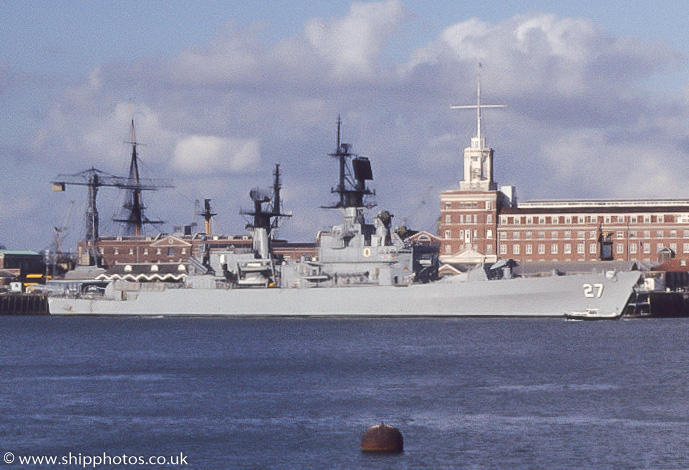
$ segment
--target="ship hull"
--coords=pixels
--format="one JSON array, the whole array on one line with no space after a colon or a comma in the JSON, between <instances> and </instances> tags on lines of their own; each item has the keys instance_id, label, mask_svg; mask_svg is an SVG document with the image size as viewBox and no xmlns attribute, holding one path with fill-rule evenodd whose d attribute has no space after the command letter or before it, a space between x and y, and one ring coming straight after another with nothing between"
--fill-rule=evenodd
<instances>
[{"instance_id":1,"label":"ship hull","mask_svg":"<svg viewBox=\"0 0 689 470\"><path fill-rule=\"evenodd\" d=\"M573 311L591 309L611 314L622 312L632 293L633 286L639 279L639 273L618 273L613 277L595 274L537 278L467 282L441 282L403 287L380 286L362 287L271 289L173 289L127 293L127 300L119 300L53 297L49 299L50 313L54 315L138 315L243 316L413 316L449 316L561 317Z\"/></svg>"}]
</instances>

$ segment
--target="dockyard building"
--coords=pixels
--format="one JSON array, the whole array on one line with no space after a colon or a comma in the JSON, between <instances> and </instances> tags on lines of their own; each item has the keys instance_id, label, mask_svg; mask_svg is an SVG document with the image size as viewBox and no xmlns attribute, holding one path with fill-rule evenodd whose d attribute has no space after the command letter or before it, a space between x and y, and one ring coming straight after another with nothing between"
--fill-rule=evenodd
<instances>
[{"instance_id":1,"label":"dockyard building","mask_svg":"<svg viewBox=\"0 0 689 470\"><path fill-rule=\"evenodd\" d=\"M481 102L472 108L477 108L477 134L463 153L464 174L458 188L442 192L438 236L441 240L440 261L454 266L493 262L502 259L513 259L521 263L553 263L627 261L654 265L671 262L683 269L689 262L689 200L661 199L639 200L549 200L518 202L515 188L511 186L498 187L493 177L493 149L487 146L485 137L481 135Z\"/></svg>"}]
</instances>

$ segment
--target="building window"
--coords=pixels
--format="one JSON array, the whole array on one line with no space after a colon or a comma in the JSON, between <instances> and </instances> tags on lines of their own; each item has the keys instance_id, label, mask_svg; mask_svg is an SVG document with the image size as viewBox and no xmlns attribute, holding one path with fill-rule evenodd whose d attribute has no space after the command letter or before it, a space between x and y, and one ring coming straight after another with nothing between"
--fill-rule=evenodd
<instances>
[{"instance_id":1,"label":"building window","mask_svg":"<svg viewBox=\"0 0 689 470\"><path fill-rule=\"evenodd\" d=\"M486 248L488 254L492 254L493 252L493 246L492 244L488 244L487 243Z\"/></svg>"},{"instance_id":2,"label":"building window","mask_svg":"<svg viewBox=\"0 0 689 470\"><path fill-rule=\"evenodd\" d=\"M186 255L187 251L186 252L186 248L182 248L181 250L181 254L184 255Z\"/></svg>"},{"instance_id":3,"label":"building window","mask_svg":"<svg viewBox=\"0 0 689 470\"><path fill-rule=\"evenodd\" d=\"M637 223L637 216L631 216L631 223Z\"/></svg>"},{"instance_id":4,"label":"building window","mask_svg":"<svg viewBox=\"0 0 689 470\"><path fill-rule=\"evenodd\" d=\"M646 243L644 244L643 245L643 253L650 253L651 249L651 247L650 243Z\"/></svg>"},{"instance_id":5,"label":"building window","mask_svg":"<svg viewBox=\"0 0 689 470\"><path fill-rule=\"evenodd\" d=\"M564 245L564 253L567 254L571 254L571 244L568 243Z\"/></svg>"},{"instance_id":6,"label":"building window","mask_svg":"<svg viewBox=\"0 0 689 470\"><path fill-rule=\"evenodd\" d=\"M657 252L659 252L664 248L664 244L662 243L657 243Z\"/></svg>"},{"instance_id":7,"label":"building window","mask_svg":"<svg viewBox=\"0 0 689 470\"><path fill-rule=\"evenodd\" d=\"M532 239L532 232L526 232L525 237L527 239Z\"/></svg>"},{"instance_id":8,"label":"building window","mask_svg":"<svg viewBox=\"0 0 689 470\"><path fill-rule=\"evenodd\" d=\"M512 248L513 248L513 254L518 255L520 254L520 245L518 244L514 244Z\"/></svg>"},{"instance_id":9,"label":"building window","mask_svg":"<svg viewBox=\"0 0 689 470\"><path fill-rule=\"evenodd\" d=\"M130 255L134 255L134 249L132 248L130 248L128 254Z\"/></svg>"},{"instance_id":10,"label":"building window","mask_svg":"<svg viewBox=\"0 0 689 470\"><path fill-rule=\"evenodd\" d=\"M551 251L550 249L551 254L557 254L558 252L558 245L553 243L552 245L551 243Z\"/></svg>"},{"instance_id":11,"label":"building window","mask_svg":"<svg viewBox=\"0 0 689 470\"><path fill-rule=\"evenodd\" d=\"M545 254L545 244L539 244L538 247L538 254Z\"/></svg>"},{"instance_id":12,"label":"building window","mask_svg":"<svg viewBox=\"0 0 689 470\"><path fill-rule=\"evenodd\" d=\"M551 238L553 239L557 239L558 237L558 233L556 231L552 231L554 232L551 232Z\"/></svg>"},{"instance_id":13,"label":"building window","mask_svg":"<svg viewBox=\"0 0 689 470\"><path fill-rule=\"evenodd\" d=\"M597 252L597 247L595 243L591 243L589 246L589 253L592 254L596 254Z\"/></svg>"},{"instance_id":14,"label":"building window","mask_svg":"<svg viewBox=\"0 0 689 470\"><path fill-rule=\"evenodd\" d=\"M445 222L446 224L450 224L451 222L451 215L445 215Z\"/></svg>"},{"instance_id":15,"label":"building window","mask_svg":"<svg viewBox=\"0 0 689 470\"><path fill-rule=\"evenodd\" d=\"M538 238L540 239L544 239L545 237L545 232L538 232Z\"/></svg>"},{"instance_id":16,"label":"building window","mask_svg":"<svg viewBox=\"0 0 689 470\"><path fill-rule=\"evenodd\" d=\"M630 254L636 254L637 252L637 244L635 243L631 243L629 247Z\"/></svg>"},{"instance_id":17,"label":"building window","mask_svg":"<svg viewBox=\"0 0 689 470\"><path fill-rule=\"evenodd\" d=\"M649 224L647 223L651 223L651 216L649 215L644 215L643 217L644 223Z\"/></svg>"},{"instance_id":18,"label":"building window","mask_svg":"<svg viewBox=\"0 0 689 470\"><path fill-rule=\"evenodd\" d=\"M544 216L540 216L538 220L540 225L545 224L545 218Z\"/></svg>"},{"instance_id":19,"label":"building window","mask_svg":"<svg viewBox=\"0 0 689 470\"><path fill-rule=\"evenodd\" d=\"M160 255L162 254L162 250L159 248L157 248L156 251L156 255Z\"/></svg>"},{"instance_id":20,"label":"building window","mask_svg":"<svg viewBox=\"0 0 689 470\"><path fill-rule=\"evenodd\" d=\"M616 246L616 250L617 254L623 254L624 252L624 245L620 243L619 242Z\"/></svg>"},{"instance_id":21,"label":"building window","mask_svg":"<svg viewBox=\"0 0 689 470\"><path fill-rule=\"evenodd\" d=\"M596 239L596 231L590 231L589 236L590 239Z\"/></svg>"},{"instance_id":22,"label":"building window","mask_svg":"<svg viewBox=\"0 0 689 470\"><path fill-rule=\"evenodd\" d=\"M520 238L520 232L513 232L513 239L515 240L519 240Z\"/></svg>"},{"instance_id":23,"label":"building window","mask_svg":"<svg viewBox=\"0 0 689 470\"><path fill-rule=\"evenodd\" d=\"M445 239L451 239L451 232L450 230L446 230L445 233Z\"/></svg>"},{"instance_id":24,"label":"building window","mask_svg":"<svg viewBox=\"0 0 689 470\"><path fill-rule=\"evenodd\" d=\"M493 233L492 229L487 229L486 232L486 238L488 239L492 239L493 237Z\"/></svg>"},{"instance_id":25,"label":"building window","mask_svg":"<svg viewBox=\"0 0 689 470\"><path fill-rule=\"evenodd\" d=\"M636 238L637 236L637 232L635 231L630 231L629 234L629 238Z\"/></svg>"},{"instance_id":26,"label":"building window","mask_svg":"<svg viewBox=\"0 0 689 470\"><path fill-rule=\"evenodd\" d=\"M507 224L507 217L505 216L501 216L500 219L500 223L503 225Z\"/></svg>"},{"instance_id":27,"label":"building window","mask_svg":"<svg viewBox=\"0 0 689 470\"><path fill-rule=\"evenodd\" d=\"M519 217L515 217L514 219L514 223L515 225L519 225L520 223L521 218Z\"/></svg>"},{"instance_id":28,"label":"building window","mask_svg":"<svg viewBox=\"0 0 689 470\"><path fill-rule=\"evenodd\" d=\"M173 257L174 255L174 248L170 247L168 249L168 255L169 257Z\"/></svg>"},{"instance_id":29,"label":"building window","mask_svg":"<svg viewBox=\"0 0 689 470\"><path fill-rule=\"evenodd\" d=\"M565 231L564 236L565 239L571 239L571 231Z\"/></svg>"},{"instance_id":30,"label":"building window","mask_svg":"<svg viewBox=\"0 0 689 470\"><path fill-rule=\"evenodd\" d=\"M450 210L451 208L451 203L446 201L444 206L445 210Z\"/></svg>"},{"instance_id":31,"label":"building window","mask_svg":"<svg viewBox=\"0 0 689 470\"><path fill-rule=\"evenodd\" d=\"M683 253L689 253L689 243L683 243Z\"/></svg>"},{"instance_id":32,"label":"building window","mask_svg":"<svg viewBox=\"0 0 689 470\"><path fill-rule=\"evenodd\" d=\"M144 248L143 253L144 255L148 255L149 253L148 248Z\"/></svg>"},{"instance_id":33,"label":"building window","mask_svg":"<svg viewBox=\"0 0 689 470\"><path fill-rule=\"evenodd\" d=\"M580 239L585 239L585 232L583 231L578 231L577 234L577 238Z\"/></svg>"},{"instance_id":34,"label":"building window","mask_svg":"<svg viewBox=\"0 0 689 470\"><path fill-rule=\"evenodd\" d=\"M578 243L577 246L577 253L580 254L585 254L585 244L583 243Z\"/></svg>"},{"instance_id":35,"label":"building window","mask_svg":"<svg viewBox=\"0 0 689 470\"><path fill-rule=\"evenodd\" d=\"M643 237L646 238L650 238L650 230L644 230L643 233Z\"/></svg>"},{"instance_id":36,"label":"building window","mask_svg":"<svg viewBox=\"0 0 689 470\"><path fill-rule=\"evenodd\" d=\"M526 220L526 224L528 225L532 225L533 223L533 218L531 217L527 217Z\"/></svg>"},{"instance_id":37,"label":"building window","mask_svg":"<svg viewBox=\"0 0 689 470\"><path fill-rule=\"evenodd\" d=\"M657 222L660 223L664 223L664 214L663 216L662 214L657 216Z\"/></svg>"},{"instance_id":38,"label":"building window","mask_svg":"<svg viewBox=\"0 0 689 470\"><path fill-rule=\"evenodd\" d=\"M478 221L477 214L474 214L473 217L473 222L475 225Z\"/></svg>"},{"instance_id":39,"label":"building window","mask_svg":"<svg viewBox=\"0 0 689 470\"><path fill-rule=\"evenodd\" d=\"M531 255L532 253L532 246L531 244L527 244L525 247L525 252L527 255Z\"/></svg>"},{"instance_id":40,"label":"building window","mask_svg":"<svg viewBox=\"0 0 689 470\"><path fill-rule=\"evenodd\" d=\"M113 250L113 254L115 255L119 255L119 250L120 249L116 248Z\"/></svg>"},{"instance_id":41,"label":"building window","mask_svg":"<svg viewBox=\"0 0 689 470\"><path fill-rule=\"evenodd\" d=\"M492 210L493 208L493 202L491 201L487 201L486 203L486 207L488 210Z\"/></svg>"},{"instance_id":42,"label":"building window","mask_svg":"<svg viewBox=\"0 0 689 470\"><path fill-rule=\"evenodd\" d=\"M571 225L572 221L572 220L571 216L567 216L566 218L565 216L565 224L570 225Z\"/></svg>"},{"instance_id":43,"label":"building window","mask_svg":"<svg viewBox=\"0 0 689 470\"><path fill-rule=\"evenodd\" d=\"M490 224L491 223L493 222L493 218L492 214L488 214L486 217L486 222Z\"/></svg>"},{"instance_id":44,"label":"building window","mask_svg":"<svg viewBox=\"0 0 689 470\"><path fill-rule=\"evenodd\" d=\"M665 233L661 230L658 230L656 233L656 237L659 238L663 238L664 234Z\"/></svg>"},{"instance_id":45,"label":"building window","mask_svg":"<svg viewBox=\"0 0 689 470\"><path fill-rule=\"evenodd\" d=\"M672 238L676 238L677 236L677 231L675 230L671 230L670 233L670 237Z\"/></svg>"},{"instance_id":46,"label":"building window","mask_svg":"<svg viewBox=\"0 0 689 470\"><path fill-rule=\"evenodd\" d=\"M451 254L451 245L447 244L445 246L445 253L447 254Z\"/></svg>"},{"instance_id":47,"label":"building window","mask_svg":"<svg viewBox=\"0 0 689 470\"><path fill-rule=\"evenodd\" d=\"M605 216L604 219L604 223L606 224L610 224L611 222L611 216Z\"/></svg>"},{"instance_id":48,"label":"building window","mask_svg":"<svg viewBox=\"0 0 689 470\"><path fill-rule=\"evenodd\" d=\"M499 250L500 248L500 254L506 254L507 252L507 245L503 244L501 244Z\"/></svg>"},{"instance_id":49,"label":"building window","mask_svg":"<svg viewBox=\"0 0 689 470\"><path fill-rule=\"evenodd\" d=\"M675 243L670 243L670 248L674 254L675 253L677 252L677 244Z\"/></svg>"},{"instance_id":50,"label":"building window","mask_svg":"<svg viewBox=\"0 0 689 470\"><path fill-rule=\"evenodd\" d=\"M623 231L617 231L616 234L616 238L618 239L622 239L624 238L624 234Z\"/></svg>"}]
</instances>

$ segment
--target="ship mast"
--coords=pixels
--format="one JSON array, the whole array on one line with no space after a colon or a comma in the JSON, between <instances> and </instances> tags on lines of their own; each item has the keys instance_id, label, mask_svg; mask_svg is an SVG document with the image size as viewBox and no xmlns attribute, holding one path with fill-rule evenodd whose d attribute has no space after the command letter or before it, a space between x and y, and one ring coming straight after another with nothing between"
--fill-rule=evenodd
<instances>
[{"instance_id":1,"label":"ship mast","mask_svg":"<svg viewBox=\"0 0 689 470\"><path fill-rule=\"evenodd\" d=\"M253 232L253 250L258 259L267 259L271 257L271 251L270 242L274 230L278 228L279 219L283 217L290 217L290 214L281 213L281 203L280 194L281 186L279 164L275 164L274 181L272 188L272 196L266 191L257 188L250 190L250 197L253 203L253 210L246 211L242 210L240 214L251 216L252 220L246 227Z\"/></svg>"},{"instance_id":2,"label":"ship mast","mask_svg":"<svg viewBox=\"0 0 689 470\"><path fill-rule=\"evenodd\" d=\"M335 152L328 155L338 159L339 167L339 181L337 187L331 189L331 192L339 194L339 202L334 206L328 208L360 208L365 207L364 198L375 193L366 187L366 182L373 179L369 158L356 155L350 152L351 144L341 143L341 120L338 115L337 124L337 147Z\"/></svg>"},{"instance_id":3,"label":"ship mast","mask_svg":"<svg viewBox=\"0 0 689 470\"><path fill-rule=\"evenodd\" d=\"M134 120L132 117L131 124L131 142L126 142L132 146L131 160L130 161L127 189L127 194L122 210L126 217L112 219L125 225L125 234L138 236L143 234L144 225L161 225L165 221L153 220L148 219L145 215L145 206L142 199L142 190L154 190L159 188L157 186L145 185L142 184L139 171L139 160L137 152L137 147L145 144L137 143L135 129Z\"/></svg>"}]
</instances>

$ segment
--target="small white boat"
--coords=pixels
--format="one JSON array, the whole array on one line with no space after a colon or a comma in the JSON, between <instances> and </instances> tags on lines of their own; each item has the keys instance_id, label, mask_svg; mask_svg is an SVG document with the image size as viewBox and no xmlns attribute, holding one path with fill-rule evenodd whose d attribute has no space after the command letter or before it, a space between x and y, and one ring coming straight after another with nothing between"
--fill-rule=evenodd
<instances>
[{"instance_id":1,"label":"small white boat","mask_svg":"<svg viewBox=\"0 0 689 470\"><path fill-rule=\"evenodd\" d=\"M615 320L621 318L621 312L602 312L596 308L588 308L582 311L572 311L568 313L565 313L565 318L568 320Z\"/></svg>"}]
</instances>

